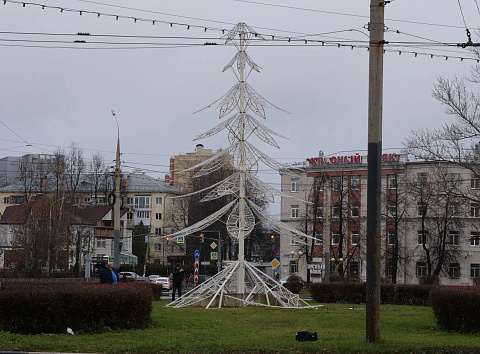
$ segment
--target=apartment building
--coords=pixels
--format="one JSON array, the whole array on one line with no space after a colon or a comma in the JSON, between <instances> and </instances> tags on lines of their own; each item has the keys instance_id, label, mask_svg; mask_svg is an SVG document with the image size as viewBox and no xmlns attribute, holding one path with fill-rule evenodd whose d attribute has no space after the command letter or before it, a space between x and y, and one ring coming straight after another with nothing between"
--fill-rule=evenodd
<instances>
[{"instance_id":1,"label":"apartment building","mask_svg":"<svg viewBox=\"0 0 480 354\"><path fill-rule=\"evenodd\" d=\"M381 180L382 190L382 277L388 282L415 284L425 282L438 272L439 283L460 285L473 284L480 275L480 223L479 182L469 169L445 162L408 161L405 155L386 152L383 156ZM281 197L281 220L315 237L315 241L308 241L306 246L293 236L283 234L281 241L281 276L297 274L313 282L320 282L325 275L325 265L329 264L330 275L365 281L366 277L366 226L367 204L367 157L359 153L346 156L322 156L306 159L297 177L281 175L283 192L298 199ZM329 260L325 262L326 250ZM309 203L297 201L301 198Z\"/></svg>"}]
</instances>

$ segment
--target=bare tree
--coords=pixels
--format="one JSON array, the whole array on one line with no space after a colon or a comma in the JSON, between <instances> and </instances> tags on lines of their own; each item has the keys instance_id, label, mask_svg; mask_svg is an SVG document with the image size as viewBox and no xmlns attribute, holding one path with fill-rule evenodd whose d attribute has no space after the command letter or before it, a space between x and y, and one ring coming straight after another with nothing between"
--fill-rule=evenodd
<instances>
[{"instance_id":1,"label":"bare tree","mask_svg":"<svg viewBox=\"0 0 480 354\"><path fill-rule=\"evenodd\" d=\"M83 150L78 147L73 141L69 148L68 154L64 160L64 171L66 179L69 199L70 203L77 203L77 192L81 177L86 171L86 165L85 161L83 157Z\"/></svg>"},{"instance_id":2,"label":"bare tree","mask_svg":"<svg viewBox=\"0 0 480 354\"><path fill-rule=\"evenodd\" d=\"M421 259L426 264L426 275L433 280L437 280L441 272L447 273L449 263L458 263L460 250L455 246L459 244L459 234L455 231L461 229L465 219L468 215L469 210L458 196L459 186L460 181L454 176L458 175L450 173L448 168L437 166L436 168L418 175L416 181L413 177L410 183L410 195L417 203L415 212L420 219L420 227L418 231L418 243L423 251Z\"/></svg>"},{"instance_id":3,"label":"bare tree","mask_svg":"<svg viewBox=\"0 0 480 354\"><path fill-rule=\"evenodd\" d=\"M41 186L43 179L46 173L44 166L40 163L34 163L28 155L21 157L19 164L20 179L22 186L22 190L24 197L24 202L28 202L31 196L35 194Z\"/></svg>"},{"instance_id":4,"label":"bare tree","mask_svg":"<svg viewBox=\"0 0 480 354\"><path fill-rule=\"evenodd\" d=\"M61 194L65 191L65 154L64 150L60 148L55 148L53 156L49 161L48 166L48 172L53 176L55 187L56 197L59 198Z\"/></svg>"},{"instance_id":5,"label":"bare tree","mask_svg":"<svg viewBox=\"0 0 480 354\"><path fill-rule=\"evenodd\" d=\"M107 169L103 155L99 153L95 153L92 157L88 164L88 173L95 206L98 202L99 196L100 191L106 192L106 186L104 186L105 177L103 176L107 173Z\"/></svg>"},{"instance_id":6,"label":"bare tree","mask_svg":"<svg viewBox=\"0 0 480 354\"><path fill-rule=\"evenodd\" d=\"M409 192L409 184L404 174L395 173L387 176L387 188L383 195L386 213L384 215L386 222L386 236L383 253L386 259L386 265L387 275L391 273L391 282L396 285L398 276L400 272L400 266L405 260L405 255L401 253L402 245L400 241L400 231L407 216L407 211Z\"/></svg>"}]
</instances>

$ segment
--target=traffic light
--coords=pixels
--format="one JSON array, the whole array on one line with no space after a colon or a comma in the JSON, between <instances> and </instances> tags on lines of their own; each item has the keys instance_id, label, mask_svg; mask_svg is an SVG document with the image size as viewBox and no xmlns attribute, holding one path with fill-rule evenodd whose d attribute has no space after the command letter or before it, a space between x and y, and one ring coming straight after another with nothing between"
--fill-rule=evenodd
<instances>
[{"instance_id":1,"label":"traffic light","mask_svg":"<svg viewBox=\"0 0 480 354\"><path fill-rule=\"evenodd\" d=\"M204 243L204 234L202 233L200 233L199 237L200 235L200 243Z\"/></svg>"},{"instance_id":2,"label":"traffic light","mask_svg":"<svg viewBox=\"0 0 480 354\"><path fill-rule=\"evenodd\" d=\"M271 236L270 234L270 238L273 242L275 238L275 236L273 234Z\"/></svg>"},{"instance_id":3,"label":"traffic light","mask_svg":"<svg viewBox=\"0 0 480 354\"><path fill-rule=\"evenodd\" d=\"M165 239L168 244L170 237L166 237L166 239Z\"/></svg>"}]
</instances>

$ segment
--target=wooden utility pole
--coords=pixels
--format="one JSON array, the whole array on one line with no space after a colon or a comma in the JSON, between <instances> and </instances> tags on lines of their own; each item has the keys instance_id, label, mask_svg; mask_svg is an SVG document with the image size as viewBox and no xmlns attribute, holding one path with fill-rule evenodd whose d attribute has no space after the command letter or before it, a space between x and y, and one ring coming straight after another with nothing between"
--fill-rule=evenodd
<instances>
[{"instance_id":1,"label":"wooden utility pole","mask_svg":"<svg viewBox=\"0 0 480 354\"><path fill-rule=\"evenodd\" d=\"M380 338L380 269L381 265L380 256L381 234L381 179L382 157L382 112L383 90L383 60L384 38L384 7L389 1L370 0L370 18L369 29L370 33L369 52L369 86L368 121L368 171L367 194L367 269L366 292L366 340L372 342L378 342Z\"/></svg>"}]
</instances>

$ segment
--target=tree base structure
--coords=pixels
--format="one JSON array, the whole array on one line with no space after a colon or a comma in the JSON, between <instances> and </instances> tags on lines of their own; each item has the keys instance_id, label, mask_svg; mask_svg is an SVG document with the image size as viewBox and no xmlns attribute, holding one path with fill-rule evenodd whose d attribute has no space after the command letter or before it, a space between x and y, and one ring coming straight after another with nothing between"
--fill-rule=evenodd
<instances>
[{"instance_id":1,"label":"tree base structure","mask_svg":"<svg viewBox=\"0 0 480 354\"><path fill-rule=\"evenodd\" d=\"M275 280L245 261L235 261L213 277L207 281L196 287L181 297L166 306L177 308L189 306L195 306L209 308L259 306L289 308L311 308L319 306L312 306L300 298L298 294L294 294L288 290ZM245 280L243 293L238 291L239 284L238 277L241 267L244 267Z\"/></svg>"}]
</instances>

